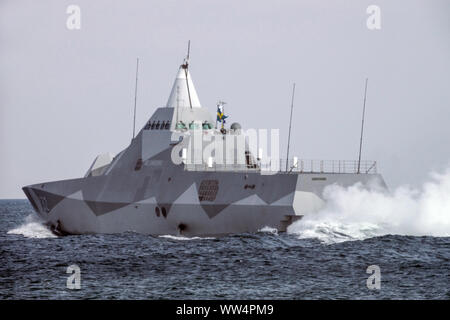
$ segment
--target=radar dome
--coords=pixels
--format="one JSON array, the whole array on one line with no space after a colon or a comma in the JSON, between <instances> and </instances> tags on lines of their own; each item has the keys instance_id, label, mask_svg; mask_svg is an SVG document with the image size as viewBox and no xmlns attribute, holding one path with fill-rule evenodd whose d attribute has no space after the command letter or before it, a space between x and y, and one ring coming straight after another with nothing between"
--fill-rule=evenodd
<instances>
[{"instance_id":1,"label":"radar dome","mask_svg":"<svg viewBox=\"0 0 450 320\"><path fill-rule=\"evenodd\" d=\"M239 130L241 129L241 125L240 124L235 122L235 123L232 124L230 128L233 130Z\"/></svg>"}]
</instances>

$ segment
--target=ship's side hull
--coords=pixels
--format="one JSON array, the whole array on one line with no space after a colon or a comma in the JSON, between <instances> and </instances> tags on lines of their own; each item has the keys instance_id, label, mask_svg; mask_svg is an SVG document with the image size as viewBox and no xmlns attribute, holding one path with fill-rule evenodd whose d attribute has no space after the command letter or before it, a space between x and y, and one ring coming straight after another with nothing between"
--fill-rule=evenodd
<instances>
[{"instance_id":1,"label":"ship's side hull","mask_svg":"<svg viewBox=\"0 0 450 320\"><path fill-rule=\"evenodd\" d=\"M174 205L167 217L155 214L155 204L148 203L140 204L132 204L99 217L92 214L84 202L80 200L67 199L63 201L51 216L43 216L57 231L66 234L112 233L133 232L155 235L213 236L235 233L249 233L256 232L266 226L270 226L280 231L285 231L287 226L292 222L292 216L283 214L287 211L282 208L267 208L267 206L246 206L230 205L219 215L211 220L203 211L200 206L192 205Z\"/></svg>"},{"instance_id":2,"label":"ship's side hull","mask_svg":"<svg viewBox=\"0 0 450 320\"><path fill-rule=\"evenodd\" d=\"M384 185L381 176L365 174L294 174L280 173L273 175L264 175L254 172L187 172L178 165L162 170L151 168L137 174L103 176L54 182L24 187L24 191L35 209L42 218L60 232L70 234L135 232L156 235L218 235L234 233L256 232L265 226L284 231L290 223L318 210L323 206L322 193L326 186L334 183L346 186L359 182L367 184L372 180L378 180Z\"/></svg>"}]
</instances>

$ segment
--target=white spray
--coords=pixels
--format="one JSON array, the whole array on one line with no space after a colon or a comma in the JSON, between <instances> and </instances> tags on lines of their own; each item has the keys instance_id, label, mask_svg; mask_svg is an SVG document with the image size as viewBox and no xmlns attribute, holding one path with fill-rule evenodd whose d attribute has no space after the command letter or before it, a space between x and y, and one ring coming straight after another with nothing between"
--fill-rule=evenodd
<instances>
[{"instance_id":1,"label":"white spray","mask_svg":"<svg viewBox=\"0 0 450 320\"><path fill-rule=\"evenodd\" d=\"M316 238L326 243L331 243L352 240L359 240L389 234L403 235L450 237L450 167L442 174L432 173L430 181L423 184L420 189L414 189L406 186L400 187L389 193L376 188L368 190L364 188L359 184L346 188L333 185L326 188L324 192L326 203L325 207L317 213L308 214L301 220L291 225L288 229L288 233L298 234L300 238Z\"/></svg>"},{"instance_id":2,"label":"white spray","mask_svg":"<svg viewBox=\"0 0 450 320\"><path fill-rule=\"evenodd\" d=\"M9 234L13 234L22 235L28 238L55 238L56 236L51 231L36 214L29 214L25 219L24 223L18 227L7 232Z\"/></svg>"}]
</instances>

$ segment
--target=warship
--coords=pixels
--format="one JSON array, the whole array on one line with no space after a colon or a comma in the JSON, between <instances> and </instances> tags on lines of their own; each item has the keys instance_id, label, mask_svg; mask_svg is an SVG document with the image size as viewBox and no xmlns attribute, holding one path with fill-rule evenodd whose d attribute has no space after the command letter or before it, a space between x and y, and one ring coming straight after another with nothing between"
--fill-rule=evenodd
<instances>
[{"instance_id":1,"label":"warship","mask_svg":"<svg viewBox=\"0 0 450 320\"><path fill-rule=\"evenodd\" d=\"M128 146L114 157L108 153L97 156L83 178L40 183L23 187L24 192L35 211L58 234L81 234L134 232L153 235L211 236L239 233L253 233L267 227L283 232L292 223L307 215L318 211L324 206L323 191L326 186L336 184L346 187L359 183L366 186L374 181L385 186L382 176L377 173L376 161L311 160L289 159L264 161L261 150L252 150L240 124L235 122L227 129L224 124L223 102L218 102L218 117L213 117L207 108L202 107L190 74L188 56L180 66L166 106L157 108L145 125L133 138ZM214 151L205 156L204 152L208 145L199 148L196 136L201 141L214 141Z\"/></svg>"}]
</instances>

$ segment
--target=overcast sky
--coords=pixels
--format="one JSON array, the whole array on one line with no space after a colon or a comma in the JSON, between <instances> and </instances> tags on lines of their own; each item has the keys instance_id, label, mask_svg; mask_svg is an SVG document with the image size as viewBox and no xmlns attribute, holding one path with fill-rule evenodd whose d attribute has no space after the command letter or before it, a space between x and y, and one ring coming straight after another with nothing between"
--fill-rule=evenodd
<instances>
[{"instance_id":1,"label":"overcast sky","mask_svg":"<svg viewBox=\"0 0 450 320\"><path fill-rule=\"evenodd\" d=\"M136 56L140 58L137 124L140 128L158 106L165 105L177 70L186 53L187 40L191 40L191 74L203 106L214 112L216 100L226 100L229 123L237 121L245 128L280 128L281 150L285 155L292 83L297 84L290 154L309 159L357 159L365 77L369 78L363 159L378 160L380 171L390 187L406 184L421 185L431 170L443 170L450 164L450 2L446 0L370 0L366 0L224 1L176 1L0 0L0 198L23 198L21 187L28 184L83 176L97 154L109 151L115 154L127 146L132 134ZM81 8L81 30L70 30L66 27L67 7L73 4ZM381 8L381 30L369 30L366 25L368 6L374 4Z\"/></svg>"}]
</instances>

